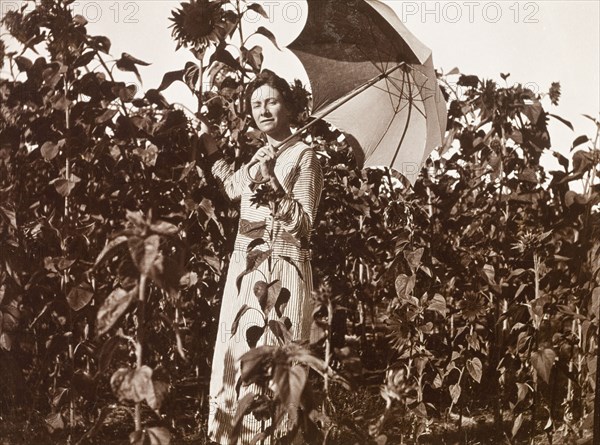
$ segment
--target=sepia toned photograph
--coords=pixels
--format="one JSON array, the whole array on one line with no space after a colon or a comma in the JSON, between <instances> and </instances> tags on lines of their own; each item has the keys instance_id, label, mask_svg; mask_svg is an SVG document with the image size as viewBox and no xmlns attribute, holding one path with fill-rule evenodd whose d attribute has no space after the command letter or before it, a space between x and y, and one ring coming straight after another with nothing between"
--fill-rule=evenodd
<instances>
[{"instance_id":1,"label":"sepia toned photograph","mask_svg":"<svg viewBox=\"0 0 600 445\"><path fill-rule=\"evenodd\" d=\"M0 0L0 445L600 445L600 107L600 2L592 0L487 1L317 0Z\"/></svg>"}]
</instances>

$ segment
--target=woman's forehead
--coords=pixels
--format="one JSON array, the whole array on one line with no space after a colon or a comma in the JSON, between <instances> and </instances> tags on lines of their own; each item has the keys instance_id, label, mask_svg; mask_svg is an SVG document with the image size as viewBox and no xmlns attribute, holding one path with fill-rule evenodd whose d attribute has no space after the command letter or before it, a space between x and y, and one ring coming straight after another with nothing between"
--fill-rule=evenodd
<instances>
[{"instance_id":1,"label":"woman's forehead","mask_svg":"<svg viewBox=\"0 0 600 445\"><path fill-rule=\"evenodd\" d=\"M281 97L281 93L275 88L269 85L263 85L258 88L252 93L251 98L251 102L255 102L267 100L273 98L279 99Z\"/></svg>"}]
</instances>

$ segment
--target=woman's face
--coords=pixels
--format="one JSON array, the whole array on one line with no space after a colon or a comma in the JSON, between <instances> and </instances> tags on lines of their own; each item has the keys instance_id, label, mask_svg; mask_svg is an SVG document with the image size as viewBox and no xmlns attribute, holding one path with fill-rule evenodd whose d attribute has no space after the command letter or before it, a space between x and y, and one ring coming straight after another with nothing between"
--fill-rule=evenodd
<instances>
[{"instance_id":1,"label":"woman's face","mask_svg":"<svg viewBox=\"0 0 600 445\"><path fill-rule=\"evenodd\" d=\"M271 137L278 139L289 134L290 119L289 112L284 103L281 93L276 89L268 85L263 85L254 91L250 100L252 115L259 130Z\"/></svg>"}]
</instances>

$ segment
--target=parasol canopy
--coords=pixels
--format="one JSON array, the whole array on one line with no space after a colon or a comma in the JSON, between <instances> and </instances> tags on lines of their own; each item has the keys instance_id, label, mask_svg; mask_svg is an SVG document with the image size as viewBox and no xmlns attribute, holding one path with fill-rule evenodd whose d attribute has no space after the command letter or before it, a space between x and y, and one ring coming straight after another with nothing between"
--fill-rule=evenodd
<instances>
[{"instance_id":1,"label":"parasol canopy","mask_svg":"<svg viewBox=\"0 0 600 445\"><path fill-rule=\"evenodd\" d=\"M307 22L301 33L288 47L300 59L309 77L313 98L312 115L327 121L350 136L359 146L353 146L358 161L365 166L388 166L402 174L414 184L423 163L435 147L441 144L446 124L446 105L437 81L430 50L412 35L389 6L378 0L307 0L308 6Z\"/></svg>"}]
</instances>

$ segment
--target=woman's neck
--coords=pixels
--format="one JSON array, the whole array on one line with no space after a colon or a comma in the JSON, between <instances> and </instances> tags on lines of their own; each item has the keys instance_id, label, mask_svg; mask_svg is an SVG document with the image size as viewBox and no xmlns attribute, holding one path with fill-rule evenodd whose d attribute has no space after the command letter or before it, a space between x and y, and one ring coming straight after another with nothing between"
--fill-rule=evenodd
<instances>
[{"instance_id":1,"label":"woman's neck","mask_svg":"<svg viewBox=\"0 0 600 445\"><path fill-rule=\"evenodd\" d=\"M267 134L266 136L267 138L267 142L273 147L279 148L282 142L289 138L292 134L291 130L288 127L288 129L279 133L275 135L271 134L271 135Z\"/></svg>"}]
</instances>

